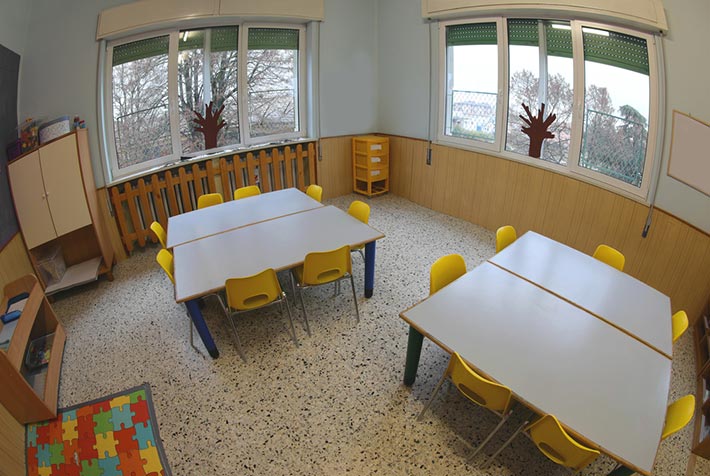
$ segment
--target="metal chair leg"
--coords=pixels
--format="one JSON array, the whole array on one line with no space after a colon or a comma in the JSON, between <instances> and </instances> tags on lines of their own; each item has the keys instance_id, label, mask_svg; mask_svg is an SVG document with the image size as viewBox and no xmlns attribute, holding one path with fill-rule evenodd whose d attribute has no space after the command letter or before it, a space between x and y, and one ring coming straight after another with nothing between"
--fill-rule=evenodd
<instances>
[{"instance_id":1,"label":"metal chair leg","mask_svg":"<svg viewBox=\"0 0 710 476\"><path fill-rule=\"evenodd\" d=\"M436 386L431 395L428 401L425 406L417 417L417 421L421 421L425 413L428 409L434 400L444 382L448 376L445 372L444 374Z\"/></svg>"},{"instance_id":2,"label":"metal chair leg","mask_svg":"<svg viewBox=\"0 0 710 476\"><path fill-rule=\"evenodd\" d=\"M286 308L294 342L298 347L299 343L294 326L291 312L287 297L285 293L282 293L282 299L280 303L282 315L283 313L283 304L285 301Z\"/></svg>"},{"instance_id":3,"label":"metal chair leg","mask_svg":"<svg viewBox=\"0 0 710 476\"><path fill-rule=\"evenodd\" d=\"M247 361L246 357L243 351L239 337L234 323L231 314L222 300L219 296L217 296L220 304L232 328L233 333L235 338L236 347L239 354L244 362L246 363Z\"/></svg>"},{"instance_id":4,"label":"metal chair leg","mask_svg":"<svg viewBox=\"0 0 710 476\"><path fill-rule=\"evenodd\" d=\"M513 412L511 409L507 414L503 416L498 424L489 434L484 440L475 450L469 457L467 461L472 461L475 457L492 438L493 438L506 422L512 414Z\"/></svg>"},{"instance_id":5,"label":"metal chair leg","mask_svg":"<svg viewBox=\"0 0 710 476\"><path fill-rule=\"evenodd\" d=\"M352 274L350 274L350 278L353 295L354 305L355 303L357 322L360 323L359 308L353 278Z\"/></svg>"},{"instance_id":6,"label":"metal chair leg","mask_svg":"<svg viewBox=\"0 0 710 476\"><path fill-rule=\"evenodd\" d=\"M519 426L516 430L504 443L495 453L488 458L480 468L483 469L489 466L492 462L515 438L520 432L522 432L529 422L529 419L526 419L523 424Z\"/></svg>"},{"instance_id":7,"label":"metal chair leg","mask_svg":"<svg viewBox=\"0 0 710 476\"><path fill-rule=\"evenodd\" d=\"M202 355L202 352L195 346L194 341L194 325L191 317L188 311L187 315L190 331L190 344L193 349L201 355Z\"/></svg>"},{"instance_id":8,"label":"metal chair leg","mask_svg":"<svg viewBox=\"0 0 710 476\"><path fill-rule=\"evenodd\" d=\"M304 302L303 297L303 289L301 286L297 286L298 290L298 294L300 299L304 317L305 324L306 326L306 330L309 337L311 336L311 333L308 320L307 313Z\"/></svg>"}]
</instances>

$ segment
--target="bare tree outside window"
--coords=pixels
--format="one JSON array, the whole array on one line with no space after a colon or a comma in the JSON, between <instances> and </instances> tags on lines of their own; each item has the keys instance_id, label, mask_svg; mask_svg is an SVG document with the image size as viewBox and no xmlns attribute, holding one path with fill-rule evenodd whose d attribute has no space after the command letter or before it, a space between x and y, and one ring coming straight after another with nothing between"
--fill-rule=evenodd
<instances>
[{"instance_id":1,"label":"bare tree outside window","mask_svg":"<svg viewBox=\"0 0 710 476\"><path fill-rule=\"evenodd\" d=\"M297 80L298 50L267 49L255 50L249 49L247 63L249 116L251 136L255 137L290 132L298 130L296 108L298 93Z\"/></svg>"}]
</instances>

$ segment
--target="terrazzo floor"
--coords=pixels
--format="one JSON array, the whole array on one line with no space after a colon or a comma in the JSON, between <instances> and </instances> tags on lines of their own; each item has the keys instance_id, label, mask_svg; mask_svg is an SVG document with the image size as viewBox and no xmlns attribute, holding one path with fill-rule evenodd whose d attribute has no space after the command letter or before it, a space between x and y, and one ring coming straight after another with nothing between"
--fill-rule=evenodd
<instances>
[{"instance_id":1,"label":"terrazzo floor","mask_svg":"<svg viewBox=\"0 0 710 476\"><path fill-rule=\"evenodd\" d=\"M469 270L494 254L494 233L474 225L430 210L391 195L369 200L372 210L370 224L387 236L377 244L376 294L368 300L362 296L363 262L357 254L352 257L362 321L357 325L349 286L335 297L331 287L310 289L306 297L313 337L306 336L299 308L294 314L300 346L291 341L286 320L275 307L239 317L237 325L248 360L245 364L236 353L229 327L216 303L210 300L203 312L221 352L217 361L191 348L184 306L175 303L170 282L154 260L157 247L147 247L116 266L114 282L101 281L58 296L53 305L66 330L67 338L60 387L60 407L90 400L146 382L151 385L161 435L173 475L367 475L565 475L569 472L546 459L527 438L518 437L487 470L480 469L481 456L467 464L470 449L498 422L495 416L471 404L450 387L442 392L422 423L414 421L446 366L449 355L425 339L416 383L410 389L402 384L408 329L398 314L427 295L429 266L439 256L454 252L464 255ZM653 474L685 476L692 430L690 426L662 443ZM693 391L694 359L690 332L675 345L671 400ZM603 456L581 474L605 475L615 464ZM508 424L484 452L489 454L511 433L516 424ZM699 458L694 476L710 475L710 464ZM345 209L356 196L349 195L327 202ZM285 273L281 278L285 290L290 291Z\"/></svg>"}]
</instances>

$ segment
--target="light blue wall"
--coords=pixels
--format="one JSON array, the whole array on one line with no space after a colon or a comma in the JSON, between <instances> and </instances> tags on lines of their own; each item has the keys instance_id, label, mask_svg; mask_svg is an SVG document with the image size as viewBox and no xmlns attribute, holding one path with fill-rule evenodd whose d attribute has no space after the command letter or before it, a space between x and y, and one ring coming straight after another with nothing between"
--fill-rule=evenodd
<instances>
[{"instance_id":1,"label":"light blue wall","mask_svg":"<svg viewBox=\"0 0 710 476\"><path fill-rule=\"evenodd\" d=\"M378 63L379 72L378 77L380 93L378 104L378 118L379 132L416 138L428 139L429 111L429 25L421 18L421 0L379 0L378 21L379 32Z\"/></svg>"},{"instance_id":2,"label":"light blue wall","mask_svg":"<svg viewBox=\"0 0 710 476\"><path fill-rule=\"evenodd\" d=\"M30 21L31 3L25 0L2 0L0 3L0 44L10 49L21 56L25 54L25 49L28 38L28 28Z\"/></svg>"},{"instance_id":3,"label":"light blue wall","mask_svg":"<svg viewBox=\"0 0 710 476\"><path fill-rule=\"evenodd\" d=\"M321 133L323 137L374 132L377 128L377 110L378 88L377 65L377 0L325 0L325 20L321 26L320 59L320 91Z\"/></svg>"}]
</instances>

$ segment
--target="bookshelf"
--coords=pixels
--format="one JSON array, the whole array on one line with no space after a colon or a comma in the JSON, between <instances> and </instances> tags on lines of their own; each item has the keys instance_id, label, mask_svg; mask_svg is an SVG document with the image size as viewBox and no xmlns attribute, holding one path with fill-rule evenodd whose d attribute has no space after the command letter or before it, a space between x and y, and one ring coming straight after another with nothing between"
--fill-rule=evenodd
<instances>
[{"instance_id":1,"label":"bookshelf","mask_svg":"<svg viewBox=\"0 0 710 476\"><path fill-rule=\"evenodd\" d=\"M0 388L4 388L0 395L0 402L17 421L23 424L50 419L56 417L59 379L66 336L63 328L59 322L35 275L27 275L6 285L4 289L4 297L0 307L4 311L7 307L8 299L22 293L30 294L12 335L9 346L6 350L0 350ZM44 337L51 350L49 360L46 364L38 368L29 368L27 360L27 352L31 342ZM4 327L0 321L0 331Z\"/></svg>"}]
</instances>

